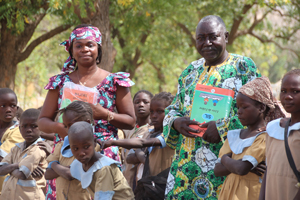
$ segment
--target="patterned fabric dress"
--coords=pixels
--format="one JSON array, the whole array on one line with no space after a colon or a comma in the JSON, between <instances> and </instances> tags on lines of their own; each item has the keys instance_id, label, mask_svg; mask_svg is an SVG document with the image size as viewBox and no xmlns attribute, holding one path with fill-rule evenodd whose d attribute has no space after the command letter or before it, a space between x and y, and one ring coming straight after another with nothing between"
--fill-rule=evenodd
<instances>
[{"instance_id":1,"label":"patterned fabric dress","mask_svg":"<svg viewBox=\"0 0 300 200\"><path fill-rule=\"evenodd\" d=\"M124 87L130 87L135 84L128 78L130 73L118 72L116 73L112 73L107 76L103 81L96 86L99 93L99 97L98 102L105 108L114 113L116 106L116 97L117 85ZM118 134L117 136L118 129L111 124L104 120L95 120L94 137L101 141L108 140L114 140L118 139ZM57 75L50 78L49 83L44 88L48 90L59 88L58 108L60 108L63 92L62 88L66 82L72 82L69 76L69 72ZM118 147L114 146L104 149L103 151L104 155L113 159L120 162L120 158L118 154ZM47 191L46 200L56 199L55 188L55 180L50 180L47 187ZM54 145L63 140L58 134L55 134Z\"/></svg>"},{"instance_id":2,"label":"patterned fabric dress","mask_svg":"<svg viewBox=\"0 0 300 200\"><path fill-rule=\"evenodd\" d=\"M193 62L183 71L178 81L179 82L178 91L171 105L166 108L166 115L164 121L164 129L163 134L167 144L171 147L175 149L175 154L168 178L165 199L195 199L217 199L223 183L225 179L224 177L215 177L213 170L218 157L219 151L225 141L228 130L243 128L237 117L237 110L235 98L241 86L257 77L261 76L253 61L249 58L234 54L229 54L228 58L221 64L216 66L212 66L208 73L208 66L205 66L205 61L203 58ZM211 144L199 137L195 138L186 137L176 131L172 126L174 120L179 117L190 117L191 110L193 103L195 87L197 83L216 87L234 90L235 94L230 113L229 118L217 120L217 127L222 141L217 144Z\"/></svg>"}]
</instances>

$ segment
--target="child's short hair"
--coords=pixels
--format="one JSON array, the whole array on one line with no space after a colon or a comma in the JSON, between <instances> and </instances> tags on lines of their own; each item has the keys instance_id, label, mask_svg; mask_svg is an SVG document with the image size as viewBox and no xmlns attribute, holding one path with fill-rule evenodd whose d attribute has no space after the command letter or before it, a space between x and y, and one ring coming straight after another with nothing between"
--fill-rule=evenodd
<instances>
[{"instance_id":1,"label":"child's short hair","mask_svg":"<svg viewBox=\"0 0 300 200\"><path fill-rule=\"evenodd\" d=\"M9 88L0 88L0 96L6 94L12 94L16 97L16 101L18 101L17 96L14 91Z\"/></svg>"},{"instance_id":2,"label":"child's short hair","mask_svg":"<svg viewBox=\"0 0 300 200\"><path fill-rule=\"evenodd\" d=\"M300 76L300 69L296 69L292 70L286 73L283 77L284 78L288 75L295 75L293 74Z\"/></svg>"},{"instance_id":3,"label":"child's short hair","mask_svg":"<svg viewBox=\"0 0 300 200\"><path fill-rule=\"evenodd\" d=\"M22 108L20 107L18 107L18 109L16 113L16 117L19 121L20 119L20 118L23 112L24 112Z\"/></svg>"},{"instance_id":4,"label":"child's short hair","mask_svg":"<svg viewBox=\"0 0 300 200\"><path fill-rule=\"evenodd\" d=\"M70 136L71 138L74 134L74 136L80 134L82 137L84 133L85 134L88 134L91 138L92 139L94 138L93 129L93 127L88 122L82 121L78 121L80 122L75 122L75 123L71 125L68 131L69 138Z\"/></svg>"},{"instance_id":5,"label":"child's short hair","mask_svg":"<svg viewBox=\"0 0 300 200\"><path fill-rule=\"evenodd\" d=\"M151 101L156 100L164 100L166 102L166 106L170 105L172 102L174 98L174 97L171 93L167 92L161 92L157 94L151 99Z\"/></svg>"},{"instance_id":6,"label":"child's short hair","mask_svg":"<svg viewBox=\"0 0 300 200\"><path fill-rule=\"evenodd\" d=\"M40 114L40 110L34 108L30 108L30 109L25 110L22 114L20 118L20 122L23 122L21 121L25 118L33 118L37 120L38 120Z\"/></svg>"},{"instance_id":7,"label":"child's short hair","mask_svg":"<svg viewBox=\"0 0 300 200\"><path fill-rule=\"evenodd\" d=\"M147 94L150 98L151 100L153 98L153 94L150 92L146 90L140 90L136 93L135 94L133 98L133 102L134 100L138 94L143 93Z\"/></svg>"},{"instance_id":8,"label":"child's short hair","mask_svg":"<svg viewBox=\"0 0 300 200\"><path fill-rule=\"evenodd\" d=\"M65 108L59 110L58 116L59 115L66 113L67 111L71 111L75 112L77 116L74 116L75 119L73 120L85 120L89 119L92 124L94 124L93 113L92 109L88 103L80 101L74 101Z\"/></svg>"}]
</instances>

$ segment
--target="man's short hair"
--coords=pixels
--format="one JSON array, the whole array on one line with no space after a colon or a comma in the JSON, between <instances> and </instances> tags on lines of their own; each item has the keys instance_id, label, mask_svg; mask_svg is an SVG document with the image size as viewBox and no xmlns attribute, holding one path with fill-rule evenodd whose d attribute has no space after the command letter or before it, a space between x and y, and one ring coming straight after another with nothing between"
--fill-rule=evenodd
<instances>
[{"instance_id":1,"label":"man's short hair","mask_svg":"<svg viewBox=\"0 0 300 200\"><path fill-rule=\"evenodd\" d=\"M209 15L204 17L198 22L200 23L204 22L217 21L225 30L226 32L226 26L223 20L219 16L213 15Z\"/></svg>"}]
</instances>

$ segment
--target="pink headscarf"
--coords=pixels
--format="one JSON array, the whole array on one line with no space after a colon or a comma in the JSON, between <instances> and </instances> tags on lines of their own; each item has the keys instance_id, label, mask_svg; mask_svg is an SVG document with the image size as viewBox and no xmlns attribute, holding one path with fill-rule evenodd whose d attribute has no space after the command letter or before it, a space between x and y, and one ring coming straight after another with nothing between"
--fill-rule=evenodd
<instances>
[{"instance_id":1,"label":"pink headscarf","mask_svg":"<svg viewBox=\"0 0 300 200\"><path fill-rule=\"evenodd\" d=\"M84 27L78 28L71 32L69 39L61 43L60 45L65 46L65 50L68 51L69 51L70 46L74 40L85 39L89 39L94 41L101 46L102 46L102 37L101 33L97 27L89 26L88 27ZM62 72L73 72L75 69L76 62L75 59L70 56L69 56L67 60L66 60L62 69Z\"/></svg>"}]
</instances>

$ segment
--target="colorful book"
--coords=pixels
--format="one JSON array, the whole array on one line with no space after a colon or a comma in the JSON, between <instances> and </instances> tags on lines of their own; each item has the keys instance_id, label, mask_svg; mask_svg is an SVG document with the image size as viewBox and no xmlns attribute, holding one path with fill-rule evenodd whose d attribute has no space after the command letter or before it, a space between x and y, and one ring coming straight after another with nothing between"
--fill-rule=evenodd
<instances>
[{"instance_id":1,"label":"colorful book","mask_svg":"<svg viewBox=\"0 0 300 200\"><path fill-rule=\"evenodd\" d=\"M60 108L61 109L66 107L74 101L81 101L89 103L96 105L97 104L97 100L99 96L99 94L96 88L91 88L73 83L74 82L67 82L66 84L65 82L63 89L62 88L63 92ZM62 123L62 114L58 119L59 122Z\"/></svg>"},{"instance_id":2,"label":"colorful book","mask_svg":"<svg viewBox=\"0 0 300 200\"><path fill-rule=\"evenodd\" d=\"M95 88L91 88L87 87L72 83L73 82L68 82L64 84L63 91L62 100L60 108L64 108L74 101L78 100L79 101L88 102L86 103L97 104L98 92Z\"/></svg>"},{"instance_id":3,"label":"colorful book","mask_svg":"<svg viewBox=\"0 0 300 200\"><path fill-rule=\"evenodd\" d=\"M215 121L221 118L226 118L230 115L231 106L234 96L234 91L229 89L219 88L200 84L196 84L194 99L190 119L202 123L211 121ZM191 133L201 137L202 137L206 129L204 130L196 125L189 126L195 129L200 129L200 133Z\"/></svg>"}]
</instances>

